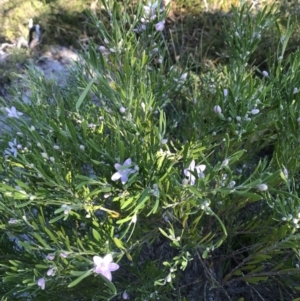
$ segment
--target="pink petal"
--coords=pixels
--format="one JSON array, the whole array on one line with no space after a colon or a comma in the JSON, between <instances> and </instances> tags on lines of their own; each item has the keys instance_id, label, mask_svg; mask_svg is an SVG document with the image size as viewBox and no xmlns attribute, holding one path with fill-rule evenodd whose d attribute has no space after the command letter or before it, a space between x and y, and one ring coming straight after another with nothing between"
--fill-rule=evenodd
<instances>
[{"instance_id":1,"label":"pink petal","mask_svg":"<svg viewBox=\"0 0 300 301\"><path fill-rule=\"evenodd\" d=\"M109 263L108 269L111 271L115 271L119 269L119 265L115 263Z\"/></svg>"},{"instance_id":2,"label":"pink petal","mask_svg":"<svg viewBox=\"0 0 300 301\"><path fill-rule=\"evenodd\" d=\"M98 274L103 274L103 270L101 266L99 265L97 265L94 269L94 271Z\"/></svg>"},{"instance_id":3,"label":"pink petal","mask_svg":"<svg viewBox=\"0 0 300 301\"><path fill-rule=\"evenodd\" d=\"M101 274L105 277L110 281L112 280L112 276L110 271L108 270L103 270Z\"/></svg>"}]
</instances>

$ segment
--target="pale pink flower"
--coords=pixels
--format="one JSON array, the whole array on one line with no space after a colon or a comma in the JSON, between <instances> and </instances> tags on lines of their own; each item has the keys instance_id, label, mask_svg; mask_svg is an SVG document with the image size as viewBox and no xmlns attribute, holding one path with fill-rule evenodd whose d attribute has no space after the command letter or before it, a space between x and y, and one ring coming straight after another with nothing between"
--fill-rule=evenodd
<instances>
[{"instance_id":1,"label":"pale pink flower","mask_svg":"<svg viewBox=\"0 0 300 301\"><path fill-rule=\"evenodd\" d=\"M110 282L112 279L111 271L117 271L115 270L119 269L119 265L115 263L111 262L113 261L112 255L110 253L103 258L99 256L94 256L93 259L95 265L94 272L98 274L100 274L107 278Z\"/></svg>"}]
</instances>

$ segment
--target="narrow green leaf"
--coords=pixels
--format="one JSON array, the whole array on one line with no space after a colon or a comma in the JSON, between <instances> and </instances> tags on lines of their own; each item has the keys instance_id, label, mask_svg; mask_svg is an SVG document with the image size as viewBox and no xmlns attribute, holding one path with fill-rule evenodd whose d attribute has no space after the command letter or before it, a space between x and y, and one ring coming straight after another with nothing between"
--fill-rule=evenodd
<instances>
[{"instance_id":1,"label":"narrow green leaf","mask_svg":"<svg viewBox=\"0 0 300 301\"><path fill-rule=\"evenodd\" d=\"M113 238L113 239L116 245L119 249L121 249L125 250L125 246L124 248L122 241L116 237Z\"/></svg>"},{"instance_id":2,"label":"narrow green leaf","mask_svg":"<svg viewBox=\"0 0 300 301\"><path fill-rule=\"evenodd\" d=\"M75 286L85 278L92 274L92 270L88 270L87 272L83 274L68 285L68 288L74 287Z\"/></svg>"},{"instance_id":3,"label":"narrow green leaf","mask_svg":"<svg viewBox=\"0 0 300 301\"><path fill-rule=\"evenodd\" d=\"M78 110L82 104L93 84L94 84L96 80L97 79L93 78L84 90L80 96L76 104L76 110Z\"/></svg>"},{"instance_id":4,"label":"narrow green leaf","mask_svg":"<svg viewBox=\"0 0 300 301\"><path fill-rule=\"evenodd\" d=\"M168 234L162 229L160 227L158 228L161 233L166 237L169 239L170 238Z\"/></svg>"},{"instance_id":5,"label":"narrow green leaf","mask_svg":"<svg viewBox=\"0 0 300 301\"><path fill-rule=\"evenodd\" d=\"M101 241L101 237L98 231L93 228L92 231L93 237L94 237L96 241L100 242Z\"/></svg>"},{"instance_id":6,"label":"narrow green leaf","mask_svg":"<svg viewBox=\"0 0 300 301\"><path fill-rule=\"evenodd\" d=\"M50 247L43 239L38 233L33 233L33 236L45 247L50 249Z\"/></svg>"}]
</instances>

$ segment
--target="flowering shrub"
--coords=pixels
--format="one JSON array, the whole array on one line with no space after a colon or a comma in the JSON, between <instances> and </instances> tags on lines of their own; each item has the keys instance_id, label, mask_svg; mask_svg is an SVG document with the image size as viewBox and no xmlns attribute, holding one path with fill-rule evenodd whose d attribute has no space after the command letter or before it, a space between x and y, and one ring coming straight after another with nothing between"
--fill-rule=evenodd
<instances>
[{"instance_id":1,"label":"flowering shrub","mask_svg":"<svg viewBox=\"0 0 300 301\"><path fill-rule=\"evenodd\" d=\"M117 14L119 8L102 1L107 13L99 19L89 15L103 45L91 44L72 72L67 86L63 88L48 82L37 71L29 69L28 82L31 92L30 102L23 102L21 93L16 93L11 109L4 103L1 111L9 128L1 138L1 171L0 176L1 244L0 274L3 284L0 290L10 300L131 300L205 300L198 298L240 300L250 292L268 300L271 289L286 296L286 300L298 295L300 202L298 196L299 158L299 102L296 87L300 87L300 55L298 51L283 58L292 27L287 28L286 39L278 47L278 53L270 59L268 71L256 71L248 66L248 61L258 46L262 33L277 20L271 10L265 9L254 16L247 5L233 11L234 21L227 34L232 56L227 67L222 70L224 77L211 74L215 86L205 86L200 75L179 64L172 66L164 36L166 11L157 4L138 5L135 14Z\"/></svg>"}]
</instances>

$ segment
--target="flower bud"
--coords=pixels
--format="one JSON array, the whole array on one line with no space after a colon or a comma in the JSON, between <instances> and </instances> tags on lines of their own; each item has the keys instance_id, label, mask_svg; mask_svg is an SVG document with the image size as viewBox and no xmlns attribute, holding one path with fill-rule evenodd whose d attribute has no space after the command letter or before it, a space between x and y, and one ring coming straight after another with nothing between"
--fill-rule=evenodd
<instances>
[{"instance_id":1,"label":"flower bud","mask_svg":"<svg viewBox=\"0 0 300 301\"><path fill-rule=\"evenodd\" d=\"M215 105L213 109L216 114L221 114L222 112L222 110L220 106L216 105L216 107Z\"/></svg>"},{"instance_id":2,"label":"flower bud","mask_svg":"<svg viewBox=\"0 0 300 301\"><path fill-rule=\"evenodd\" d=\"M265 184L260 184L255 187L260 191L264 191L268 190L268 186Z\"/></svg>"}]
</instances>

